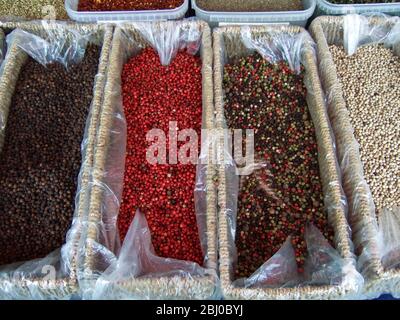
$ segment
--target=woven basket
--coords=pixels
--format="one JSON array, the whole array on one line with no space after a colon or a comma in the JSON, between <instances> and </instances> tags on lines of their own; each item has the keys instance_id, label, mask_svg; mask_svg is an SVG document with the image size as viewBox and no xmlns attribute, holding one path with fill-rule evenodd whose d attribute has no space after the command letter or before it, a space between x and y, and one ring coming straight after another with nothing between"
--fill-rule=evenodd
<instances>
[{"instance_id":1,"label":"woven basket","mask_svg":"<svg viewBox=\"0 0 400 320\"><path fill-rule=\"evenodd\" d=\"M111 133L117 104L116 95L121 92L121 74L123 66L126 61L126 51L130 52L132 56L142 48L133 48L132 41L125 43L123 33L127 35L142 47L150 46L141 36L138 30L133 25L125 24L122 29L117 27L114 34L105 93L104 109L101 116L93 175L94 181L103 181L107 173L106 169L108 153L111 141ZM111 293L123 289L130 296L139 298L168 299L204 299L212 297L215 293L216 288L215 279L210 277L179 277L135 278L111 284ZM106 190L98 183L94 183L91 194L88 229L86 244L86 254L84 260L84 270L85 278L90 279L97 265L103 261L96 251L96 243L100 243L103 230L102 211ZM202 59L203 123L203 128L214 128L213 118L212 61L211 37L209 27L204 22L174 22L178 28L186 28L193 24L197 24L202 34L200 53ZM215 170L212 165L208 166L206 181L207 185L206 231L207 245L207 260L205 267L216 270L217 260L216 237L216 189L213 183L213 178L215 174ZM164 28L165 22L156 23L156 28ZM115 297L119 297L116 292Z\"/></svg>"},{"instance_id":2,"label":"woven basket","mask_svg":"<svg viewBox=\"0 0 400 320\"><path fill-rule=\"evenodd\" d=\"M64 298L78 292L77 273L76 275L77 263L77 250L81 229L80 221L87 212L88 200L88 187L90 172L93 162L93 150L98 127L99 115L102 106L106 72L108 65L108 59L111 46L112 34L112 27L102 27L91 25L74 25L68 26L83 31L87 31L94 34L94 42L102 47L98 70L95 81L93 99L89 115L90 119L87 125L86 132L87 138L85 142L85 152L83 156L79 185L80 187L79 199L76 203L74 219L73 225L76 229L69 240L71 244L69 255L71 263L70 268L70 274L62 278L55 280L44 280L40 278L32 278L28 275L25 279L15 279L9 278L6 280L0 277L0 290L11 291L15 292L20 298L31 298L33 294L37 297L48 298ZM27 60L28 56L25 52L18 47L18 42L14 41L8 48L7 57L5 64L4 71L0 80L0 113L4 112L6 116L11 103L14 90L22 67ZM1 23L0 28L8 32L16 28L20 28L26 31L39 35L45 35L44 30L42 25L33 23L21 22L23 23ZM0 132L0 152L4 139L4 132ZM63 28L63 26L59 25L54 28Z\"/></svg>"},{"instance_id":3,"label":"woven basket","mask_svg":"<svg viewBox=\"0 0 400 320\"><path fill-rule=\"evenodd\" d=\"M342 169L343 173L343 186L349 201L350 215L350 222L353 232L353 239L357 255L363 255L362 265L361 271L366 279L365 290L366 294L378 295L382 292L400 293L400 270L385 270L381 262L377 238L377 219L371 194L363 174L363 167L351 123L340 83L332 56L329 50L329 44L343 45L343 17L326 16L317 18L311 25L311 32L317 43L317 50L320 67L321 78L325 90L329 92L329 114L336 140L339 162L345 164ZM387 19L373 18L370 23L377 24L388 24ZM394 51L400 55L400 47L396 47Z\"/></svg>"},{"instance_id":4,"label":"woven basket","mask_svg":"<svg viewBox=\"0 0 400 320\"><path fill-rule=\"evenodd\" d=\"M337 170L336 159L328 120L324 103L324 97L321 87L312 47L304 51L303 61L306 72L305 79L309 86L309 93L307 98L309 110L312 117L315 128L318 147L318 156L325 201L329 201L329 222L333 226L335 234L335 245L341 257L352 259L351 242L348 230L345 211L342 203L343 197ZM338 285L309 286L290 288L245 288L232 285L234 272L232 264L233 257L230 256L230 227L227 215L227 203L230 196L228 187L226 183L227 179L226 171L224 166L219 166L220 179L218 193L219 211L219 245L221 285L224 297L231 299L330 299L343 298L354 293L354 287L345 281ZM230 26L214 29L214 69L216 118L216 126L220 129L225 128L224 111L224 95L222 85L224 62L224 56L228 62L235 58L248 55L248 51L241 41L241 27ZM251 28L252 38L265 37L267 31L281 32L292 36L305 30L301 27L293 26L259 26Z\"/></svg>"}]
</instances>

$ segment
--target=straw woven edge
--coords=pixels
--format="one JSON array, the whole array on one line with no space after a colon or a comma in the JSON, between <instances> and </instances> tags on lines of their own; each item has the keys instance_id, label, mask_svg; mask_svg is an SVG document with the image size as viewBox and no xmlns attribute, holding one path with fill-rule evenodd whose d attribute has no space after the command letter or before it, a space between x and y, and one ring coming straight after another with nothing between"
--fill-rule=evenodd
<instances>
[{"instance_id":1,"label":"straw woven edge","mask_svg":"<svg viewBox=\"0 0 400 320\"><path fill-rule=\"evenodd\" d=\"M80 173L81 174L81 189L77 214L73 219L79 222L85 214L85 204L88 200L89 195L87 194L91 164L93 160L93 151L97 129L97 124L103 98L103 90L105 83L105 75L108 65L109 52L111 48L112 32L113 28L109 26L97 26L92 24L82 25L72 23L67 26L84 31L100 32L103 30L102 48L93 91L93 97L89 115L91 116L90 123L88 127L88 134L86 152ZM32 277L13 279L12 283L28 297L30 296L30 292L34 288L35 292L39 292L45 297L53 298L57 297L62 298L66 295L71 295L79 291L76 272L77 266L77 254L79 238L80 234L78 233L73 241L73 253L71 253L71 274L65 278L53 280L44 280L40 278ZM17 79L19 75L19 69L23 65L24 61L14 61L15 56L20 49L13 44L10 49L12 52L9 57L9 61L6 65L0 83L0 99L1 103L0 108L4 109L9 108ZM1 31L8 29L10 30L20 28L26 31L36 33L41 33L44 29L41 24L32 22L7 22L0 24ZM11 282L0 279L0 288L4 288L6 292L8 290ZM56 28L62 27L62 25L52 25ZM11 81L13 83L11 91L9 85ZM82 226L79 226L79 231L82 232ZM2 102L6 99L6 103Z\"/></svg>"},{"instance_id":2,"label":"straw woven edge","mask_svg":"<svg viewBox=\"0 0 400 320\"><path fill-rule=\"evenodd\" d=\"M355 142L354 130L348 118L343 118L343 114L348 114L339 79L337 74L335 65L329 50L327 37L325 35L325 26L329 25L330 36L337 37L344 20L343 16L322 16L314 20L310 27L310 31L317 44L317 55L319 61L324 61L324 65L320 69L321 77L331 90L330 94L331 98L331 112L330 117L332 122L336 118L341 120L340 126L333 126L338 148L341 148L340 144L347 144ZM374 222L369 210L373 210L364 199L368 197L368 193L356 185L361 186L363 182L358 175L357 179L353 179L351 186L343 186L347 195L352 193L352 190L358 189L359 199L365 203L359 205L355 214L357 219L357 223L352 223L351 227L368 233L367 237L371 243L365 245L371 256L367 262L364 292L374 294L385 292L400 293L400 269L390 270L385 270L379 257L379 252L378 245L374 240L377 236L376 230L373 227ZM349 158L349 165L356 170L362 170L363 166L359 155L352 149ZM387 19L374 17L370 21L376 24L387 22Z\"/></svg>"},{"instance_id":3,"label":"straw woven edge","mask_svg":"<svg viewBox=\"0 0 400 320\"><path fill-rule=\"evenodd\" d=\"M171 299L206 299L212 297L216 291L215 278L211 275L204 277L198 276L189 278L173 277L132 278L128 280L113 283L111 290L122 289L137 297L144 298L154 297ZM110 137L109 133L112 123L114 105L112 103L115 92L114 87L120 79L119 69L120 59L120 40L116 34L122 30L118 26L114 33L114 37L110 59L110 66L108 71L104 106L98 138L98 146L95 158L95 167L93 171L94 178L100 181L104 175L107 153ZM204 128L214 128L213 97L211 30L208 25L201 21L176 21L177 27L184 27L193 24L198 24L202 32L201 48L202 54L202 70L203 110ZM103 196L101 187L94 184L91 196L88 229L86 244L86 255L84 259L84 275L89 281L94 269L96 252L94 246L99 237L99 225L102 219L100 208ZM207 190L207 242L208 246L207 251L208 260L206 266L216 271L217 262L216 233L217 218L216 209L216 192L213 180L215 173L215 168L209 164L206 178ZM133 25L126 23L123 28L130 31L137 40L142 38ZM162 28L164 22L152 22Z\"/></svg>"},{"instance_id":4,"label":"straw woven edge","mask_svg":"<svg viewBox=\"0 0 400 320\"><path fill-rule=\"evenodd\" d=\"M229 256L228 220L225 214L226 210L226 176L224 166L219 166L220 183L218 188L219 216L219 236L220 270L221 283L223 295L229 299L336 299L353 293L353 288L345 283L335 286L311 286L291 288L260 288L250 289L234 287L231 280L232 269ZM339 181L336 165L333 161L336 157L333 150L333 146L330 134L328 120L325 114L324 98L320 83L316 65L312 54L308 53L306 57L306 75L309 79L313 88L313 98L308 100L310 111L312 115L318 141L320 169L322 161L324 169L334 176L334 181ZM222 48L222 38L224 34L240 34L240 27L224 27L214 30L214 76L215 106L217 115L216 125L218 129L222 129L224 120L222 78L223 66L220 55ZM351 251L351 242L344 210L338 203L334 216L333 227L334 225L337 241L337 248L343 257L351 259L353 255ZM305 31L303 28L295 26L263 26L250 28L252 33L273 30L294 33ZM321 176L324 186L328 192L332 193L332 200L340 201L341 196L340 185L330 188ZM320 123L316 124L314 119L320 119ZM223 150L221 140L219 150ZM315 104L314 108L310 108L311 104ZM322 146L323 141L328 144Z\"/></svg>"}]
</instances>

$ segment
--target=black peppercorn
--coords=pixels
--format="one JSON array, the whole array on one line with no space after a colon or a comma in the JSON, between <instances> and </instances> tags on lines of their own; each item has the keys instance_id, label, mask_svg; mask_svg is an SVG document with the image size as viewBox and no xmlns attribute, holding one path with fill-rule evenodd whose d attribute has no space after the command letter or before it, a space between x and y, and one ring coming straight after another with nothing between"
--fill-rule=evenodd
<instances>
[{"instance_id":1,"label":"black peppercorn","mask_svg":"<svg viewBox=\"0 0 400 320\"><path fill-rule=\"evenodd\" d=\"M64 66L58 63L52 63L44 67L30 57L22 67L13 96L5 131L4 147L0 153L0 265L42 257L60 247L65 241L66 234L71 224L74 210L74 201L81 162L81 144L89 108L91 104L93 88L100 52L99 47L91 46L87 49L84 60L66 70Z\"/></svg>"}]
</instances>

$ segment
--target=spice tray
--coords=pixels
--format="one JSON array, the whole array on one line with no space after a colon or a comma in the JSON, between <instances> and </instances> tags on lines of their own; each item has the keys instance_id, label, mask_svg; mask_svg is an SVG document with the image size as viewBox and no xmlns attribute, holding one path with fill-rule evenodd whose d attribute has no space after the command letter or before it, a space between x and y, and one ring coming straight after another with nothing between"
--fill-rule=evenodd
<instances>
[{"instance_id":1,"label":"spice tray","mask_svg":"<svg viewBox=\"0 0 400 320\"><path fill-rule=\"evenodd\" d=\"M110 11L84 12L78 11L78 6L79 0L65 0L65 5L68 16L73 20L80 22L96 22L103 21L101 22L114 21L146 21L169 20L176 20L184 17L188 9L189 4L189 0L184 0L184 3L179 7L174 9L158 10L122 11Z\"/></svg>"},{"instance_id":2,"label":"spice tray","mask_svg":"<svg viewBox=\"0 0 400 320\"><path fill-rule=\"evenodd\" d=\"M121 92L121 74L124 63L138 52L138 48L144 48L150 46L149 42L142 37L140 32L134 24L125 23L116 28L114 32L103 107L98 134L98 140L93 169L93 179L100 183L94 183L89 204L88 227L86 238L86 248L83 259L83 268L85 280L97 280L92 277L100 272L105 260L101 255L104 250L99 250L98 247L109 246L108 242L103 239L105 234L116 228L115 222L119 213L119 201L115 201L115 194L106 186L121 185L123 177L118 174L109 175L109 171L115 164L113 149L120 147L113 128L118 106L121 102L117 94ZM107 291L113 298L133 297L141 299L209 299L216 294L216 280L212 274L189 276L176 275L170 276L165 275L160 275L137 277L127 276L121 280L107 283L108 287ZM202 61L202 72L203 128L213 128L214 123L213 110L211 33L209 27L205 22L197 21L169 21L165 22L154 22L154 28L165 28L172 27L186 29L197 26L201 34L200 56ZM217 236L216 189L213 183L215 175L215 169L213 165L208 165L205 181L207 187L204 229L207 246L206 252L207 258L205 267L216 272L217 264ZM108 225L103 221L109 221Z\"/></svg>"},{"instance_id":3,"label":"spice tray","mask_svg":"<svg viewBox=\"0 0 400 320\"><path fill-rule=\"evenodd\" d=\"M224 165L219 165L218 203L220 208L219 217L219 246L221 287L225 298L230 299L331 299L345 298L355 293L358 289L358 285L353 282L353 273L342 270L341 280L327 285L309 285L290 287L259 287L251 288L234 284L235 246L232 239L230 216L237 216L230 211L235 210L236 205L232 206L235 201L232 197L236 197L236 191L232 191L232 175L229 168ZM341 258L353 264L353 258L352 247L347 220L344 196L340 186L340 181L329 123L325 108L324 97L321 87L312 47L309 43L305 43L302 55L302 63L305 69L304 82L308 84L307 104L314 125L318 150L318 158L319 170L324 173L321 177L321 182L328 221L334 232L334 245ZM241 40L241 28L237 26L228 26L215 29L213 34L214 52L214 82L216 117L216 126L219 130L225 128L223 78L224 67L226 63L231 63L235 58L247 56L249 51ZM254 26L249 28L253 39L268 41L269 32L289 37L305 31L302 27L295 26ZM221 150L224 150L224 138L221 138L219 149L220 157L224 157ZM350 270L355 270L355 266L348 265Z\"/></svg>"},{"instance_id":4,"label":"spice tray","mask_svg":"<svg viewBox=\"0 0 400 320\"><path fill-rule=\"evenodd\" d=\"M195 11L197 17L209 23L213 27L217 26L222 23L233 24L237 23L254 24L263 24L267 23L274 24L280 24L284 23L297 25L305 27L309 18L313 15L316 7L316 0L303 0L303 4L304 10L298 11L265 12L216 12L204 10L197 6L196 0L192 0L192 6Z\"/></svg>"},{"instance_id":5,"label":"spice tray","mask_svg":"<svg viewBox=\"0 0 400 320\"><path fill-rule=\"evenodd\" d=\"M77 249L80 236L83 231L82 225L77 222L85 215L87 202L89 197L88 186L90 178L90 171L93 161L93 150L96 139L98 120L102 105L104 88L106 80L106 72L108 65L108 58L111 46L113 28L109 26L81 25L70 24L67 28L75 28L80 31L88 33L92 35L90 42L100 46L101 50L93 92L93 96L86 125L85 139L81 137L85 144L82 155L82 164L80 168L78 194L75 200L75 210L72 225L66 237L66 244L63 248L63 258L69 261L65 272L61 272L54 278L46 277L40 265L50 267L59 260L62 253L52 254L42 259L24 262L6 266L0 266L0 299L66 299L77 293L79 289L77 278ZM19 47L19 39L15 39L9 46L6 54L0 79L0 114L4 115L4 119L0 119L6 121L19 74L23 70L23 66L28 59L28 54ZM19 28L30 33L44 36L48 35L41 24L26 22L6 22L0 24L1 30L7 33ZM0 126L0 150L4 139L4 126ZM62 26L56 24L57 33L62 35Z\"/></svg>"},{"instance_id":6,"label":"spice tray","mask_svg":"<svg viewBox=\"0 0 400 320\"><path fill-rule=\"evenodd\" d=\"M344 45L344 16L330 16L328 17L319 17L313 21L310 31L317 44L317 52L322 84L326 94L330 96L328 111L336 141L338 159L342 170L342 184L349 203L349 220L352 231L352 235L355 248L355 252L358 256L358 266L365 279L364 292L371 297L377 297L383 292L398 296L400 292L400 270L395 268L385 268L383 264L378 225L378 219L370 187L365 178L363 164L361 159L359 143L356 139L342 88L329 45ZM380 26L387 25L388 20L384 18L372 18L369 23L374 26ZM399 48L400 44L397 42L393 48Z\"/></svg>"},{"instance_id":7,"label":"spice tray","mask_svg":"<svg viewBox=\"0 0 400 320\"><path fill-rule=\"evenodd\" d=\"M381 13L392 15L400 15L400 3L379 3L357 4L334 4L326 0L317 0L316 16L325 15L341 15L354 13L366 13L370 12Z\"/></svg>"}]
</instances>

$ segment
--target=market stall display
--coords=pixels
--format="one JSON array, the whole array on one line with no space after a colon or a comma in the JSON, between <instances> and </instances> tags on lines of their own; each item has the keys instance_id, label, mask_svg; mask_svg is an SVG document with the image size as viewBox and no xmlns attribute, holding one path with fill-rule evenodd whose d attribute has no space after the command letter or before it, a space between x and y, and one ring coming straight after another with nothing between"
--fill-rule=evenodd
<instances>
[{"instance_id":1,"label":"market stall display","mask_svg":"<svg viewBox=\"0 0 400 320\"><path fill-rule=\"evenodd\" d=\"M167 300L298 300L375 299L386 293L400 299L400 19L400 0L247 0L192 0L189 13L189 0L36 0L0 0L0 299Z\"/></svg>"}]
</instances>

